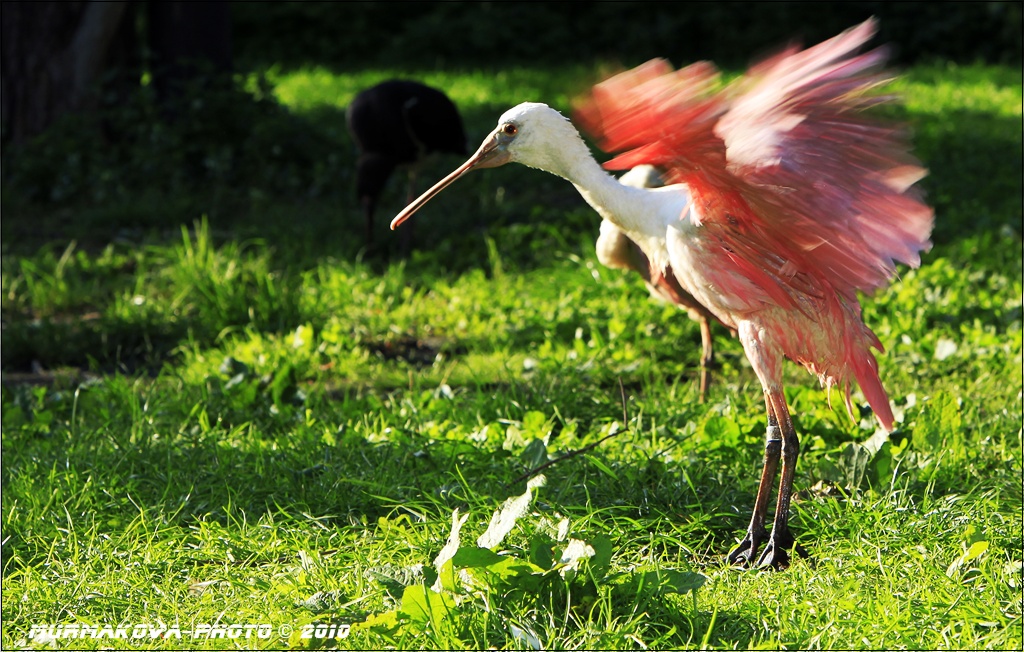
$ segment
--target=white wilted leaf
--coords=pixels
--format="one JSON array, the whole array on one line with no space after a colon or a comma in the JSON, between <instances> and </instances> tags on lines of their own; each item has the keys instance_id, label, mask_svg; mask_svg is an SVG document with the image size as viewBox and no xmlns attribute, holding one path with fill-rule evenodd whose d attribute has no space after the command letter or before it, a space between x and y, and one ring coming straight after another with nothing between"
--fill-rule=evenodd
<instances>
[{"instance_id":1,"label":"white wilted leaf","mask_svg":"<svg viewBox=\"0 0 1024 652\"><path fill-rule=\"evenodd\" d=\"M934 354L934 358L939 361L945 360L956 353L958 346L955 341L945 338L940 338L936 343Z\"/></svg>"},{"instance_id":2,"label":"white wilted leaf","mask_svg":"<svg viewBox=\"0 0 1024 652\"><path fill-rule=\"evenodd\" d=\"M1021 581L1024 576L1024 561L1017 560L1006 563L1003 568L1003 573L1007 576L1006 580L1008 585L1012 588L1017 588L1021 586Z\"/></svg>"},{"instance_id":3,"label":"white wilted leaf","mask_svg":"<svg viewBox=\"0 0 1024 652\"><path fill-rule=\"evenodd\" d=\"M431 589L437 592L441 591L442 587L441 582L442 566L454 557L460 545L460 534L461 528L468 518L469 514L467 513L460 518L458 508L454 508L452 516L452 525L450 534L445 545L438 554L434 561L434 565L438 573L438 577Z\"/></svg>"},{"instance_id":4,"label":"white wilted leaf","mask_svg":"<svg viewBox=\"0 0 1024 652\"><path fill-rule=\"evenodd\" d=\"M567 518L563 518L558 525L557 540L561 541L565 540L568 535L569 527L569 521Z\"/></svg>"},{"instance_id":5,"label":"white wilted leaf","mask_svg":"<svg viewBox=\"0 0 1024 652\"><path fill-rule=\"evenodd\" d=\"M587 559L593 557L596 553L594 548L582 540L570 538L568 543L559 560L559 564L563 566L559 570L560 575L564 578L567 572L575 572L578 568L581 559Z\"/></svg>"},{"instance_id":6,"label":"white wilted leaf","mask_svg":"<svg viewBox=\"0 0 1024 652\"><path fill-rule=\"evenodd\" d=\"M543 646L541 642L535 633L528 629L520 627L510 622L509 626L514 639L519 643L524 645L524 649L541 650Z\"/></svg>"},{"instance_id":7,"label":"white wilted leaf","mask_svg":"<svg viewBox=\"0 0 1024 652\"><path fill-rule=\"evenodd\" d=\"M291 346L295 349L304 349L311 348L313 341L313 329L308 325L300 325L295 330L292 336Z\"/></svg>"},{"instance_id":8,"label":"white wilted leaf","mask_svg":"<svg viewBox=\"0 0 1024 652\"><path fill-rule=\"evenodd\" d=\"M526 514L532 500L532 490L537 487L542 486L546 481L543 475L538 475L528 482L526 492L519 496L507 499L499 510L494 513L487 530L477 539L477 546L490 549L500 544L506 535L514 528L516 520Z\"/></svg>"}]
</instances>

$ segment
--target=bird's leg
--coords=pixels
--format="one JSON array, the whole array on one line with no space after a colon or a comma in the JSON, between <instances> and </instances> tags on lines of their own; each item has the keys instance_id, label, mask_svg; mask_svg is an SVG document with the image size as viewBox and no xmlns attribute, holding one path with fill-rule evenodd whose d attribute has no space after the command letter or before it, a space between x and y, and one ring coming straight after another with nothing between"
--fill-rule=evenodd
<instances>
[{"instance_id":1,"label":"bird's leg","mask_svg":"<svg viewBox=\"0 0 1024 652\"><path fill-rule=\"evenodd\" d=\"M402 255L408 255L411 251L414 235L414 222L410 222L403 227L399 234L399 245ZM418 164L414 164L409 167L407 185L407 205L413 202L417 196L415 192L417 184L419 168Z\"/></svg>"},{"instance_id":2,"label":"bird's leg","mask_svg":"<svg viewBox=\"0 0 1024 652\"><path fill-rule=\"evenodd\" d=\"M706 401L708 391L710 383L710 368L713 363L713 348L710 324L707 318L701 318L700 324L702 343L702 357L700 363L700 388L699 399L702 404Z\"/></svg>"},{"instance_id":3,"label":"bird's leg","mask_svg":"<svg viewBox=\"0 0 1024 652\"><path fill-rule=\"evenodd\" d=\"M409 167L407 185L407 205L413 202L417 196L415 192L418 176L418 166L414 164Z\"/></svg>"},{"instance_id":4,"label":"bird's leg","mask_svg":"<svg viewBox=\"0 0 1024 652\"><path fill-rule=\"evenodd\" d=\"M361 201L365 214L365 242L368 247L372 245L373 237L373 223L374 199L369 196L362 196Z\"/></svg>"},{"instance_id":5,"label":"bird's leg","mask_svg":"<svg viewBox=\"0 0 1024 652\"><path fill-rule=\"evenodd\" d=\"M783 443L781 431L770 401L766 395L768 418L762 474L749 527L743 540L729 555L727 559L730 564L752 565L757 557L760 546L769 537L765 525L766 516L772 488L778 467Z\"/></svg>"},{"instance_id":6,"label":"bird's leg","mask_svg":"<svg viewBox=\"0 0 1024 652\"><path fill-rule=\"evenodd\" d=\"M780 387L768 392L768 398L777 418L782 434L782 467L779 491L772 531L768 539L768 544L758 560L757 565L778 570L789 566L790 558L788 550L794 547L794 538L788 526L788 519L795 469L799 451L799 442L786 405L784 395ZM796 551L803 556L807 554L798 546Z\"/></svg>"}]
</instances>

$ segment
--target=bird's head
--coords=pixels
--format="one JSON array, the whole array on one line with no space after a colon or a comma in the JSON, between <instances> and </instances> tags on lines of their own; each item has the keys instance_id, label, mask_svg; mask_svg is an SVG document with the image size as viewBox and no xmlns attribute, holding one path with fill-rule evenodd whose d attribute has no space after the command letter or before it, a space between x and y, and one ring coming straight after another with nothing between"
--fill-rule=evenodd
<instances>
[{"instance_id":1,"label":"bird's head","mask_svg":"<svg viewBox=\"0 0 1024 652\"><path fill-rule=\"evenodd\" d=\"M497 167L510 162L516 162L564 176L564 151L568 143L576 142L586 150L578 133L568 120L557 111L542 103L523 103L505 112L499 120L496 128L488 135L475 153L464 163L425 192L397 215L390 224L392 230L410 217L429 200L461 176L473 169Z\"/></svg>"}]
</instances>

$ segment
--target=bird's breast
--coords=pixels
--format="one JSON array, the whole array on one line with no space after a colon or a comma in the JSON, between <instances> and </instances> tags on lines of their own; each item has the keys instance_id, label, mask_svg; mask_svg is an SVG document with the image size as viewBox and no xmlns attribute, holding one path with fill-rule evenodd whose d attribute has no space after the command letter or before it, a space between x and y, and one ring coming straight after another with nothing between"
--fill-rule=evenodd
<instances>
[{"instance_id":1,"label":"bird's breast","mask_svg":"<svg viewBox=\"0 0 1024 652\"><path fill-rule=\"evenodd\" d=\"M685 185L677 184L654 189L632 189L628 201L613 215L606 217L615 223L643 252L650 262L652 269L663 272L669 267L671 262L667 246L668 230L675 229L682 233L688 233L694 229L694 223L690 216L691 206L691 197Z\"/></svg>"},{"instance_id":2,"label":"bird's breast","mask_svg":"<svg viewBox=\"0 0 1024 652\"><path fill-rule=\"evenodd\" d=\"M749 280L721 260L717 246L707 228L700 224L700 217L692 206L687 219L666 228L665 243L665 255L679 285L726 325L732 327L746 315L763 308L762 292L750 285Z\"/></svg>"}]
</instances>

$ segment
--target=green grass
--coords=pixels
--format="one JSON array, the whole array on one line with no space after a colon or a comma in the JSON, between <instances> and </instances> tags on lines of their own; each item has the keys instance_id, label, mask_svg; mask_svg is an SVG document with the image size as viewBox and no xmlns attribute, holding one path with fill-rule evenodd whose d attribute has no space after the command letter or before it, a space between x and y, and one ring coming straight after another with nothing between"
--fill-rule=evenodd
<instances>
[{"instance_id":1,"label":"green grass","mask_svg":"<svg viewBox=\"0 0 1024 652\"><path fill-rule=\"evenodd\" d=\"M760 388L735 341L717 332L720 365L706 405L697 401L698 329L678 310L649 301L639 280L599 266L592 251L598 220L566 184L534 170L503 168L466 177L416 217L418 250L406 259L388 255L384 222L402 204L402 179L393 181L379 219L383 251L362 251L360 213L349 197L353 154L340 116L355 90L396 72L274 71L241 82L292 107L298 124L270 114L266 129L318 136L332 157L321 170L295 155L264 164L281 173L281 186L261 187L264 169L193 185L82 184L68 172L69 200L45 199L11 183L3 193L3 648L47 646L27 639L32 624L178 625L184 638L54 641L53 647L631 648L833 648L1020 649L1022 642L1022 349L1021 76L1015 69L935 65L912 68L898 84L907 104L893 113L908 123L930 174L924 184L938 212L934 249L887 290L865 301L865 317L888 350L878 360L900 427L889 437L880 434L858 393L855 419L830 409L812 377L790 364L786 390L803 443L792 520L798 539L812 554L781 574L731 569L722 560L748 521L759 472L764 422ZM454 72L421 76L451 89L475 141L511 103L533 98L566 108L574 91L598 75L594 68ZM493 556L475 545L507 498L524 495L526 470L619 431L589 452L553 464ZM214 624L269 624L268 638L190 640L189 629ZM304 625L351 624L347 638L303 640ZM452 530L454 510L467 517L448 563L434 566ZM558 564L571 538L591 546L593 557ZM432 180L458 162L441 158L423 174ZM32 180L27 162L7 179Z\"/></svg>"}]
</instances>

